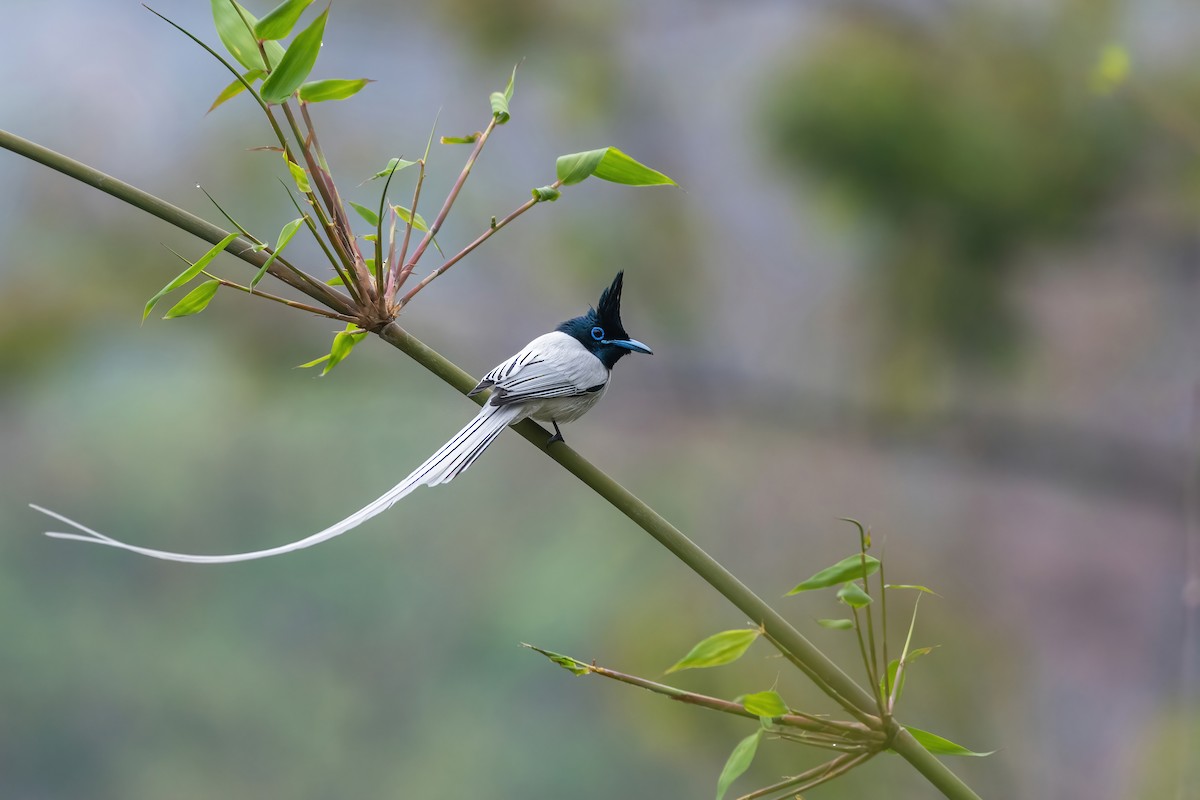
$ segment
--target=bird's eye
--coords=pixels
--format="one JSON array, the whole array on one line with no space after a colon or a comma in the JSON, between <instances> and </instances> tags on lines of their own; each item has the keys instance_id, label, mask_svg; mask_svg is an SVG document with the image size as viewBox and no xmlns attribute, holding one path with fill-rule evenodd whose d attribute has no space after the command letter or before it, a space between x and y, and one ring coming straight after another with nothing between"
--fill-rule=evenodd
<instances>
[{"instance_id":1,"label":"bird's eye","mask_svg":"<svg viewBox=\"0 0 1200 800\"><path fill-rule=\"evenodd\" d=\"M605 333L603 328L597 326L592 328L590 332L593 339L599 341L605 338Z\"/></svg>"}]
</instances>

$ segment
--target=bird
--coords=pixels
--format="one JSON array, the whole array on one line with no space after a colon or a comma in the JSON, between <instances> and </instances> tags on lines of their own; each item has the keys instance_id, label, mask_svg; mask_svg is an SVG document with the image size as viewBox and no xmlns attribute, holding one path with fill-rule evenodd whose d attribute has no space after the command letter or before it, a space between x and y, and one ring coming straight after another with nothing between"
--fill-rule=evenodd
<instances>
[{"instance_id":1,"label":"bird","mask_svg":"<svg viewBox=\"0 0 1200 800\"><path fill-rule=\"evenodd\" d=\"M521 350L486 373L468 395L473 396L487 390L491 392L477 416L402 481L374 501L326 529L298 541L264 550L224 555L197 555L164 551L125 543L93 530L54 511L31 503L31 508L73 527L77 532L46 532L49 537L106 545L162 560L204 564L230 563L270 557L309 547L339 536L388 509L418 487L447 484L468 469L507 427L528 418L552 424L554 431L546 445L564 441L558 424L576 421L594 406L608 389L613 368L620 359L630 353L653 354L650 347L628 335L621 320L622 269L602 293L596 306L582 315L564 321L553 330L534 339Z\"/></svg>"}]
</instances>

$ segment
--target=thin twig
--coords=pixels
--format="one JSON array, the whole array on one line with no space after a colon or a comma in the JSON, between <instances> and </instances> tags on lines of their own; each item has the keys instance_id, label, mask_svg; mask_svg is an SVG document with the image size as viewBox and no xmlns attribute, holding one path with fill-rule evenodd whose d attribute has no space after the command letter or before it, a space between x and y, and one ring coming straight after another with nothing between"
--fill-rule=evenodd
<instances>
[{"instance_id":1,"label":"thin twig","mask_svg":"<svg viewBox=\"0 0 1200 800\"><path fill-rule=\"evenodd\" d=\"M332 253L309 214L302 209L292 192L290 187L280 179L280 182L293 205L299 214L335 272L342 281L342 285L351 293L353 302L359 303L360 301L354 289L352 282L347 281L347 276L337 257Z\"/></svg>"},{"instance_id":2,"label":"thin twig","mask_svg":"<svg viewBox=\"0 0 1200 800\"><path fill-rule=\"evenodd\" d=\"M588 672L641 688L687 704L757 720L759 716L747 710L739 703L683 690L664 684L592 664L587 664ZM790 713L771 719L773 724L833 737L848 735L868 736L873 732L861 725L818 718L807 714ZM526 644L531 649L546 655L546 651Z\"/></svg>"},{"instance_id":3,"label":"thin twig","mask_svg":"<svg viewBox=\"0 0 1200 800\"><path fill-rule=\"evenodd\" d=\"M880 696L877 678L872 669L872 662L867 650L867 645L864 639L862 627L859 617L859 608L850 606L854 622L854 628L864 668L868 679L875 704L881 715L884 706ZM869 620L869 609L867 612Z\"/></svg>"},{"instance_id":4,"label":"thin twig","mask_svg":"<svg viewBox=\"0 0 1200 800\"><path fill-rule=\"evenodd\" d=\"M914 609L905 641L898 664L895 678L887 704L890 710L894 708L899 696L901 683L907 662L918 609L921 596L919 592L914 602Z\"/></svg>"},{"instance_id":5,"label":"thin twig","mask_svg":"<svg viewBox=\"0 0 1200 800\"><path fill-rule=\"evenodd\" d=\"M202 271L202 274L224 286L242 291L246 293L321 316L352 323L357 323L358 319L351 316L290 300L264 292L256 287L252 289L232 281L221 278L206 271Z\"/></svg>"},{"instance_id":6,"label":"thin twig","mask_svg":"<svg viewBox=\"0 0 1200 800\"><path fill-rule=\"evenodd\" d=\"M248 231L230 215L221 206L210 193L197 183L197 187L201 190L227 221L237 229L243 236L271 254L276 253L268 244L260 240ZM301 279L316 287L322 286L320 281L297 267L280 255L276 255L275 262L280 264ZM312 228L312 222L297 205L297 209Z\"/></svg>"},{"instance_id":7,"label":"thin twig","mask_svg":"<svg viewBox=\"0 0 1200 800\"><path fill-rule=\"evenodd\" d=\"M866 710L866 706L860 707L853 702L818 670L812 668L809 662L794 652L792 647L774 636L764 624L764 638L768 641L791 663L795 666L821 690L862 723L870 727L878 727L879 719Z\"/></svg>"},{"instance_id":8,"label":"thin twig","mask_svg":"<svg viewBox=\"0 0 1200 800\"><path fill-rule=\"evenodd\" d=\"M882 653L884 668L883 674L884 682L881 692L886 701L885 707L880 710L885 724L889 721L894 711L894 705L891 700L891 687L890 664L888 642L888 621L887 598L888 592L884 566L886 551L886 531L880 546L879 569L880 601L881 605Z\"/></svg>"},{"instance_id":9,"label":"thin twig","mask_svg":"<svg viewBox=\"0 0 1200 800\"><path fill-rule=\"evenodd\" d=\"M393 294L393 275L392 266L396 260L396 228L398 216L394 205L388 204L389 225L387 265L387 276L383 294L384 301L383 305L386 311Z\"/></svg>"},{"instance_id":10,"label":"thin twig","mask_svg":"<svg viewBox=\"0 0 1200 800\"><path fill-rule=\"evenodd\" d=\"M873 614L873 603L868 603L865 608L870 661L866 665L868 677L872 688L872 693L876 700L878 711L882 718L886 713L886 705L879 673L877 650L877 642L874 629ZM866 563L869 535L862 526L858 524L860 535L860 555L863 572L862 583L864 592L870 597L870 583L866 568Z\"/></svg>"},{"instance_id":11,"label":"thin twig","mask_svg":"<svg viewBox=\"0 0 1200 800\"><path fill-rule=\"evenodd\" d=\"M411 234L417 217L417 209L425 174L425 160L420 160L419 165L419 172L413 196L412 204L406 226L399 258L389 265L389 276L387 296L390 302L411 273L415 263L401 267L406 257L410 241Z\"/></svg>"},{"instance_id":12,"label":"thin twig","mask_svg":"<svg viewBox=\"0 0 1200 800\"><path fill-rule=\"evenodd\" d=\"M309 135L311 139L320 164L326 171L330 171L318 138L315 127L312 122L307 103L301 100L300 105L301 113L304 120Z\"/></svg>"},{"instance_id":13,"label":"thin twig","mask_svg":"<svg viewBox=\"0 0 1200 800\"><path fill-rule=\"evenodd\" d=\"M309 172L311 184L315 185L325 206L324 213L315 196L310 192L310 199L322 220L331 243L351 276L361 303L374 297L363 259L354 240L349 221L332 180L332 176L317 163L308 144L309 140L301 130L289 103L285 101L281 107L295 137L299 144Z\"/></svg>"},{"instance_id":14,"label":"thin twig","mask_svg":"<svg viewBox=\"0 0 1200 800\"><path fill-rule=\"evenodd\" d=\"M492 236L512 221L541 201L537 197L533 197L501 220L493 224L472 242L429 274L402 298L398 305L398 309L402 309L417 293ZM561 181L556 181L550 188L557 188L561 185Z\"/></svg>"},{"instance_id":15,"label":"thin twig","mask_svg":"<svg viewBox=\"0 0 1200 800\"><path fill-rule=\"evenodd\" d=\"M882 745L883 738L882 734L874 739L859 741L849 741L842 737L815 732L803 731L797 732L772 730L771 735L779 739L838 752L861 752Z\"/></svg>"},{"instance_id":16,"label":"thin twig","mask_svg":"<svg viewBox=\"0 0 1200 800\"><path fill-rule=\"evenodd\" d=\"M386 289L383 272L383 254L382 247L384 208L389 205L387 201L387 192L396 171L395 166L388 174L381 195L376 221L375 262L375 268L376 290L382 301L381 305L386 307ZM394 248L389 247L389 258ZM394 222L391 228L394 232ZM393 221L395 212L393 211Z\"/></svg>"},{"instance_id":17,"label":"thin twig","mask_svg":"<svg viewBox=\"0 0 1200 800\"><path fill-rule=\"evenodd\" d=\"M442 225L455 201L483 147L496 125L496 119L494 115L484 130L479 134L472 151L459 175L447 196L440 211L426 232L409 262L405 267L409 272L421 258L430 243L440 230Z\"/></svg>"},{"instance_id":18,"label":"thin twig","mask_svg":"<svg viewBox=\"0 0 1200 800\"><path fill-rule=\"evenodd\" d=\"M791 795L798 797L799 793L820 785L851 770L873 757L875 753L865 753L861 754L847 754L813 768L799 775L740 797L737 800L763 800L773 795L780 798Z\"/></svg>"}]
</instances>

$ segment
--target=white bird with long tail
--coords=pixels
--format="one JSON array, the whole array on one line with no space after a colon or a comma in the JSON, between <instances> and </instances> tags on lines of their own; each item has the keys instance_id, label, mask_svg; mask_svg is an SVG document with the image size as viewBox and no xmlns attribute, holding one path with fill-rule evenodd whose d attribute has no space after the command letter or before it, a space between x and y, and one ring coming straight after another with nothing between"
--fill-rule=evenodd
<instances>
[{"instance_id":1,"label":"white bird with long tail","mask_svg":"<svg viewBox=\"0 0 1200 800\"><path fill-rule=\"evenodd\" d=\"M469 468L506 427L527 418L551 423L556 431L550 442L563 440L558 424L575 421L594 406L606 390L615 363L630 352L653 353L648 346L628 336L621 321L620 310L623 272L618 273L610 286L604 290L595 309L560 324L555 330L536 338L523 349L488 372L470 394L492 389L490 396L477 416L405 479L376 500L341 521L307 538L269 549L229 555L197 555L164 551L125 543L95 531L56 512L31 504L32 508L73 527L77 532L47 532L47 536L115 547L154 558L187 563L220 564L271 557L316 545L342 534L385 511L416 488L447 483Z\"/></svg>"}]
</instances>

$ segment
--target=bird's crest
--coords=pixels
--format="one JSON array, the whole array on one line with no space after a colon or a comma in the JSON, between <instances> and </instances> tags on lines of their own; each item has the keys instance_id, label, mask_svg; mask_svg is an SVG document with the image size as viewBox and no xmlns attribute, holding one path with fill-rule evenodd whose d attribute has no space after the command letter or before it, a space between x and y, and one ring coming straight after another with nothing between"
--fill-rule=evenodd
<instances>
[{"instance_id":1,"label":"bird's crest","mask_svg":"<svg viewBox=\"0 0 1200 800\"><path fill-rule=\"evenodd\" d=\"M620 309L623 280L623 271L619 271L610 286L603 291L598 304L597 311L600 318L620 323Z\"/></svg>"}]
</instances>

